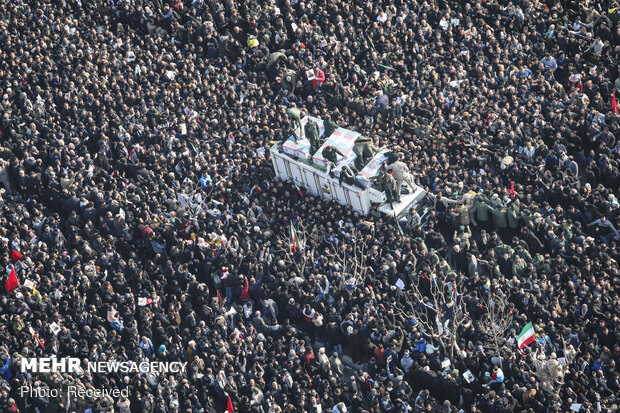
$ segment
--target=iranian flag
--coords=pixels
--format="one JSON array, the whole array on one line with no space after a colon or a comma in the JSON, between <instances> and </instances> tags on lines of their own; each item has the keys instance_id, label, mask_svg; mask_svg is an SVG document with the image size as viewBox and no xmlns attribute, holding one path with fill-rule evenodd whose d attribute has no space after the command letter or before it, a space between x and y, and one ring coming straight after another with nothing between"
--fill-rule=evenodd
<instances>
[{"instance_id":1,"label":"iranian flag","mask_svg":"<svg viewBox=\"0 0 620 413\"><path fill-rule=\"evenodd\" d=\"M301 196L303 197L303 195L302 191L295 180L293 178L293 182L296 188L300 195Z\"/></svg>"},{"instance_id":2,"label":"iranian flag","mask_svg":"<svg viewBox=\"0 0 620 413\"><path fill-rule=\"evenodd\" d=\"M518 346L521 351L524 347L532 343L536 339L534 330L533 326L530 321L523 329L521 333L519 334L518 339Z\"/></svg>"},{"instance_id":3,"label":"iranian flag","mask_svg":"<svg viewBox=\"0 0 620 413\"><path fill-rule=\"evenodd\" d=\"M299 241L297 237L297 233L292 221L291 219L290 223L291 239L292 245L294 252L297 252L297 248L301 248Z\"/></svg>"}]
</instances>

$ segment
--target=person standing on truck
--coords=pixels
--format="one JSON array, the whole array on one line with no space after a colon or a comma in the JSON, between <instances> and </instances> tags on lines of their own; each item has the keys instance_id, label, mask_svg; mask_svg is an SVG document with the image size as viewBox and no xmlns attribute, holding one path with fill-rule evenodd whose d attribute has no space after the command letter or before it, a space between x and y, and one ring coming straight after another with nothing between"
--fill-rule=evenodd
<instances>
[{"instance_id":1,"label":"person standing on truck","mask_svg":"<svg viewBox=\"0 0 620 413\"><path fill-rule=\"evenodd\" d=\"M363 169L366 164L371 160L378 151L378 150L373 144L371 139L364 136L360 136L356 141L352 151L356 154L355 166L359 169Z\"/></svg>"},{"instance_id":2,"label":"person standing on truck","mask_svg":"<svg viewBox=\"0 0 620 413\"><path fill-rule=\"evenodd\" d=\"M327 139L331 134L337 130L339 126L334 122L331 119L331 115L327 114L324 121L325 133L325 138Z\"/></svg>"},{"instance_id":3,"label":"person standing on truck","mask_svg":"<svg viewBox=\"0 0 620 413\"><path fill-rule=\"evenodd\" d=\"M304 137L304 131L301 124L301 120L305 115L297 108L294 106L286 110L292 124L293 129L295 133L296 141L298 140L296 131L299 129L299 137Z\"/></svg>"},{"instance_id":4,"label":"person standing on truck","mask_svg":"<svg viewBox=\"0 0 620 413\"><path fill-rule=\"evenodd\" d=\"M380 172L379 174L371 178L371 180L380 179L381 186L386 195L386 201L393 209L393 202L400 202L400 197L397 190L396 185L396 181L392 175L386 172Z\"/></svg>"},{"instance_id":5,"label":"person standing on truck","mask_svg":"<svg viewBox=\"0 0 620 413\"><path fill-rule=\"evenodd\" d=\"M318 150L320 146L320 132L318 126L313 120L309 119L305 126L304 131L305 135L310 142L311 147L309 155L312 157Z\"/></svg>"},{"instance_id":6,"label":"person standing on truck","mask_svg":"<svg viewBox=\"0 0 620 413\"><path fill-rule=\"evenodd\" d=\"M400 198L402 186L403 182L407 184L413 193L417 188L409 171L408 167L403 161L398 160L386 166L386 171L392 171L397 184L398 199Z\"/></svg>"}]
</instances>

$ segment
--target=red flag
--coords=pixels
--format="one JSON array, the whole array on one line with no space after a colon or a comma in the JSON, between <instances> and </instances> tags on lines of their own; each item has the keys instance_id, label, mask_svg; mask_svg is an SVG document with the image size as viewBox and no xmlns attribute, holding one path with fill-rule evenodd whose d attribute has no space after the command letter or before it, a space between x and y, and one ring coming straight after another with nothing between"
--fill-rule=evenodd
<instances>
[{"instance_id":1,"label":"red flag","mask_svg":"<svg viewBox=\"0 0 620 413\"><path fill-rule=\"evenodd\" d=\"M23 259L23 255L17 251L13 249L12 251L12 255L13 263L15 264Z\"/></svg>"},{"instance_id":2,"label":"red flag","mask_svg":"<svg viewBox=\"0 0 620 413\"><path fill-rule=\"evenodd\" d=\"M234 410L231 398L228 396L227 406L226 411L228 413L234 413Z\"/></svg>"},{"instance_id":3,"label":"red flag","mask_svg":"<svg viewBox=\"0 0 620 413\"><path fill-rule=\"evenodd\" d=\"M8 293L19 286L19 284L15 270L12 268L8 279L5 285L5 288L7 292Z\"/></svg>"},{"instance_id":4,"label":"red flag","mask_svg":"<svg viewBox=\"0 0 620 413\"><path fill-rule=\"evenodd\" d=\"M219 289L217 292L217 298L218 304L221 308L222 303L222 299Z\"/></svg>"},{"instance_id":5,"label":"red flag","mask_svg":"<svg viewBox=\"0 0 620 413\"><path fill-rule=\"evenodd\" d=\"M39 345L44 349L45 349L45 346L43 342L41 341L36 333L34 333L34 336Z\"/></svg>"},{"instance_id":6,"label":"red flag","mask_svg":"<svg viewBox=\"0 0 620 413\"><path fill-rule=\"evenodd\" d=\"M511 187L509 191L508 191L510 195L515 195L514 184L514 183L515 182L511 181Z\"/></svg>"},{"instance_id":7,"label":"red flag","mask_svg":"<svg viewBox=\"0 0 620 413\"><path fill-rule=\"evenodd\" d=\"M617 114L619 114L619 110L617 104L615 93L615 87L612 92L612 110Z\"/></svg>"}]
</instances>

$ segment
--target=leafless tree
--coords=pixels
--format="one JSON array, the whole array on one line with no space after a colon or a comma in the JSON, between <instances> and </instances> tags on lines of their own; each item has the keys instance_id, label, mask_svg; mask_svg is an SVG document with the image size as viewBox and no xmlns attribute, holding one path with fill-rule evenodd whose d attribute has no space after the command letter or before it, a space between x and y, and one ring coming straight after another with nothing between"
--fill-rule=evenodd
<instances>
[{"instance_id":1,"label":"leafless tree","mask_svg":"<svg viewBox=\"0 0 620 413\"><path fill-rule=\"evenodd\" d=\"M365 278L369 267L366 265L367 249L367 240L362 237L360 231L355 229L348 241L340 243L337 248L334 257L342 269L342 273L352 275L357 283Z\"/></svg>"},{"instance_id":2,"label":"leafless tree","mask_svg":"<svg viewBox=\"0 0 620 413\"><path fill-rule=\"evenodd\" d=\"M486 332L488 341L490 345L494 350L501 363L502 358L500 352L503 342L513 323L513 314L514 309L509 305L506 295L500 292L491 292L483 298L483 304L485 312L480 321L482 325L482 331Z\"/></svg>"},{"instance_id":3,"label":"leafless tree","mask_svg":"<svg viewBox=\"0 0 620 413\"><path fill-rule=\"evenodd\" d=\"M314 260L316 244L318 246L318 229L316 225L309 228L308 225L301 221L297 221L295 226L296 232L296 236L299 246L296 252L293 246L293 237L288 225L281 231L281 235L278 237L282 246L278 252L284 252L283 258L287 267L295 268L296 272L302 277L305 272L307 265Z\"/></svg>"},{"instance_id":4,"label":"leafless tree","mask_svg":"<svg viewBox=\"0 0 620 413\"><path fill-rule=\"evenodd\" d=\"M412 289L410 293L413 297L415 302L413 316L428 335L438 340L442 348L446 349L450 361L454 364L456 355L458 351L458 334L461 327L467 328L472 322L464 297L461 293L461 281L448 282L434 274L427 277L428 283L422 286L422 276L417 283L412 283Z\"/></svg>"}]
</instances>

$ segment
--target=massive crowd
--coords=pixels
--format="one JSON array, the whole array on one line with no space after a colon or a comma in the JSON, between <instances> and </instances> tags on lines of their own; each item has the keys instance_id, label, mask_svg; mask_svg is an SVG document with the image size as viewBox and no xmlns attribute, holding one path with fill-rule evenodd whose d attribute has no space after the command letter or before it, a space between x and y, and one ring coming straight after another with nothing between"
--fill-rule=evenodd
<instances>
[{"instance_id":1,"label":"massive crowd","mask_svg":"<svg viewBox=\"0 0 620 413\"><path fill-rule=\"evenodd\" d=\"M7 278L14 269L21 286L0 296L0 409L5 412L221 412L230 407L236 412L548 412L616 410L620 403L620 334L619 211L619 118L612 108L613 90L620 99L620 18L617 1L530 0L496 1L387 0L383 2L330 0L97 0L0 1L0 259ZM365 218L332 201L318 199L274 178L267 148L288 134L287 110L293 106L361 133L401 154L420 185L438 196L437 207L426 226L413 216L400 234L391 218L375 213ZM447 349L415 320L419 310L411 289L430 275L457 282L472 322L457 326L459 351L446 368ZM40 374L20 371L20 359L46 355L71 356L85 360L188 361L187 374ZM511 305L512 327L497 350L489 343L484 303L489 294L504 296ZM91 388L129 389L129 398L20 397L19 387L63 388L70 384ZM569 361L563 382L544 387L533 364L540 354ZM366 272L357 280L340 265L342 255L352 257L355 239L367 244ZM520 353L515 336L531 320L540 337ZM291 220L307 239L304 251L294 253L285 234Z\"/></svg>"}]
</instances>

